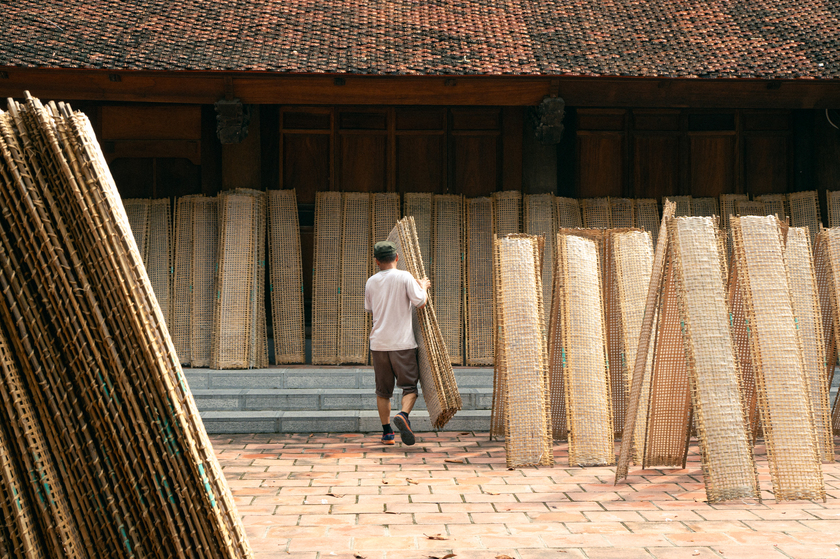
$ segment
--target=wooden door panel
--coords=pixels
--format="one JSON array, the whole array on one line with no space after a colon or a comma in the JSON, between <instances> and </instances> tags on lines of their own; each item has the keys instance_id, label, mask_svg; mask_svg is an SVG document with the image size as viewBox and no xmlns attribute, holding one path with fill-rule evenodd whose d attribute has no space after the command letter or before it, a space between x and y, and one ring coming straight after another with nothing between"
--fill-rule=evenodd
<instances>
[{"instance_id":1,"label":"wooden door panel","mask_svg":"<svg viewBox=\"0 0 840 559\"><path fill-rule=\"evenodd\" d=\"M634 178L634 196L640 198L654 198L658 200L664 196L675 195L679 194L680 148L679 137L674 135L664 135L660 136L635 136L633 144Z\"/></svg>"},{"instance_id":2,"label":"wooden door panel","mask_svg":"<svg viewBox=\"0 0 840 559\"><path fill-rule=\"evenodd\" d=\"M610 196L621 197L623 192L623 169L624 139L622 134L614 133L590 133L578 135L577 141L578 161L578 195L585 198Z\"/></svg>"},{"instance_id":3,"label":"wooden door panel","mask_svg":"<svg viewBox=\"0 0 840 559\"><path fill-rule=\"evenodd\" d=\"M422 192L445 193L445 173L446 167L445 156L446 138L442 135L398 135L396 139L397 179L397 192Z\"/></svg>"},{"instance_id":4,"label":"wooden door panel","mask_svg":"<svg viewBox=\"0 0 840 559\"><path fill-rule=\"evenodd\" d=\"M747 191L752 194L783 193L788 191L788 180L789 142L786 136L775 135L777 136L749 136L744 138L744 178Z\"/></svg>"},{"instance_id":5,"label":"wooden door panel","mask_svg":"<svg viewBox=\"0 0 840 559\"><path fill-rule=\"evenodd\" d=\"M337 162L338 184L338 189L345 191L376 192L386 192L387 178L387 135L367 135L345 134L339 136L339 158Z\"/></svg>"},{"instance_id":6,"label":"wooden door panel","mask_svg":"<svg viewBox=\"0 0 840 559\"><path fill-rule=\"evenodd\" d=\"M498 173L499 165L498 135L473 135L469 136L452 136L454 147L454 192L470 197L486 196L498 189Z\"/></svg>"},{"instance_id":7,"label":"wooden door panel","mask_svg":"<svg viewBox=\"0 0 840 559\"><path fill-rule=\"evenodd\" d=\"M299 203L314 204L316 191L330 190L330 136L325 134L285 134L283 138L282 171L282 188L287 189L295 188L297 197Z\"/></svg>"},{"instance_id":8,"label":"wooden door panel","mask_svg":"<svg viewBox=\"0 0 840 559\"><path fill-rule=\"evenodd\" d=\"M735 167L736 155L735 151L736 139L733 135L696 135L690 137L690 194L695 197L718 196L724 193L733 193L735 189Z\"/></svg>"}]
</instances>

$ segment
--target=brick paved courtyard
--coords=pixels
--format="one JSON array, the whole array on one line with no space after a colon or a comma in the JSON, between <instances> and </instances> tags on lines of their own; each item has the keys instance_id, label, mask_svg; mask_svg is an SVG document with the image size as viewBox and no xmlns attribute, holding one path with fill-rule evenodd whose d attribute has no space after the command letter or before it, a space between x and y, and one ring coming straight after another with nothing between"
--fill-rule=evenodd
<instances>
[{"instance_id":1,"label":"brick paved courtyard","mask_svg":"<svg viewBox=\"0 0 840 559\"><path fill-rule=\"evenodd\" d=\"M828 502L801 501L776 505L770 492L771 485L763 447L755 448L765 503L743 502L709 505L705 500L697 446L692 445L687 470L630 470L629 483L613 486L614 467L568 468L566 443L555 446L556 467L506 470L503 442L489 441L486 433L419 433L415 447L379 445L378 434L214 435L212 439L257 557L284 557L296 559L414 558L491 559L505 555L514 559L631 558L840 558L840 463L824 464Z\"/></svg>"}]
</instances>

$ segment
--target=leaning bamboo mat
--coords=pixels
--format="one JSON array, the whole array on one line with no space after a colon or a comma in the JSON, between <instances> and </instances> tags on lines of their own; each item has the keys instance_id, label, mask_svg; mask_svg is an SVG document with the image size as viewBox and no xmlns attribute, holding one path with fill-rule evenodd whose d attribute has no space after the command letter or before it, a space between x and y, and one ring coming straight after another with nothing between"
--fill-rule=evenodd
<instances>
[{"instance_id":1,"label":"leaning bamboo mat","mask_svg":"<svg viewBox=\"0 0 840 559\"><path fill-rule=\"evenodd\" d=\"M419 246L424 260L424 269L430 271L433 267L431 261L433 253L432 247L433 215L433 195L430 193L413 193L407 192L404 195L403 208L403 216L413 216L415 220L415 226L417 230ZM386 236L389 234L397 220L394 220L386 232Z\"/></svg>"},{"instance_id":2,"label":"leaning bamboo mat","mask_svg":"<svg viewBox=\"0 0 840 559\"><path fill-rule=\"evenodd\" d=\"M766 215L776 215L781 220L783 220L790 215L787 196L784 194L766 194L764 195L755 196L755 200L764 204Z\"/></svg>"},{"instance_id":3,"label":"leaning bamboo mat","mask_svg":"<svg viewBox=\"0 0 840 559\"><path fill-rule=\"evenodd\" d=\"M780 222L774 217L745 216L732 219L733 260L738 269L738 280L743 283L744 304L752 338L751 346L761 420L776 500L825 498L825 491L804 367L802 344L797 328L791 297L791 292L783 251L783 243Z\"/></svg>"},{"instance_id":4,"label":"leaning bamboo mat","mask_svg":"<svg viewBox=\"0 0 840 559\"><path fill-rule=\"evenodd\" d=\"M550 466L554 464L552 441L546 347L540 266L543 237L515 234L500 238L495 236L494 272L497 310L498 346L496 366L504 377L504 410L506 463L508 468L536 465Z\"/></svg>"},{"instance_id":5,"label":"leaning bamboo mat","mask_svg":"<svg viewBox=\"0 0 840 559\"><path fill-rule=\"evenodd\" d=\"M275 364L300 363L305 362L305 347L302 262L297 200L295 190L269 190L269 262L270 282L269 289L271 301Z\"/></svg>"},{"instance_id":6,"label":"leaning bamboo mat","mask_svg":"<svg viewBox=\"0 0 840 559\"><path fill-rule=\"evenodd\" d=\"M700 446L707 500L711 503L745 498L760 499L759 483L752 451L752 441L740 398L737 360L730 327L723 270L723 256L720 251L716 221L712 216L668 219L670 251L683 325L682 332L690 379L695 423Z\"/></svg>"},{"instance_id":7,"label":"leaning bamboo mat","mask_svg":"<svg viewBox=\"0 0 840 559\"><path fill-rule=\"evenodd\" d=\"M755 201L742 200L744 201L736 201L735 206L737 214L743 216L749 215L758 216L762 216L767 215L764 202Z\"/></svg>"},{"instance_id":8,"label":"leaning bamboo mat","mask_svg":"<svg viewBox=\"0 0 840 559\"><path fill-rule=\"evenodd\" d=\"M255 305L253 299L255 277L253 263L256 250L254 243L256 197L246 194L224 191L218 198L219 235L218 248L218 269L215 282L217 294L214 310L210 366L215 369L249 368L251 364Z\"/></svg>"},{"instance_id":9,"label":"leaning bamboo mat","mask_svg":"<svg viewBox=\"0 0 840 559\"><path fill-rule=\"evenodd\" d=\"M253 242L255 249L252 258L254 274L254 281L252 285L252 306L251 353L249 357L249 366L255 368L266 368L268 363L267 322L265 297L266 289L266 277L267 219L268 209L267 196L265 192L247 189L237 189L238 192L246 193L255 197L254 214Z\"/></svg>"},{"instance_id":10,"label":"leaning bamboo mat","mask_svg":"<svg viewBox=\"0 0 840 559\"><path fill-rule=\"evenodd\" d=\"M192 300L192 275L193 243L192 239L193 225L193 200L198 196L186 196L177 199L175 206L174 241L174 252L173 265L174 271L172 293L172 315L169 328L180 363L185 364L190 364L192 360L191 353L191 347L193 316L191 308Z\"/></svg>"},{"instance_id":11,"label":"leaning bamboo mat","mask_svg":"<svg viewBox=\"0 0 840 559\"><path fill-rule=\"evenodd\" d=\"M493 233L497 235L504 235L521 232L522 194L520 191L503 191L501 192L494 192L491 197L493 204Z\"/></svg>"},{"instance_id":12,"label":"leaning bamboo mat","mask_svg":"<svg viewBox=\"0 0 840 559\"><path fill-rule=\"evenodd\" d=\"M653 199L636 199L635 221L634 226L649 232L654 242L654 249L656 245L660 224L660 218L658 204L657 200Z\"/></svg>"},{"instance_id":13,"label":"leaning bamboo mat","mask_svg":"<svg viewBox=\"0 0 840 559\"><path fill-rule=\"evenodd\" d=\"M172 255L170 205L170 200L166 198L151 201L149 213L149 230L147 234L147 259L145 263L155 296L168 325L171 323L171 303Z\"/></svg>"},{"instance_id":14,"label":"leaning bamboo mat","mask_svg":"<svg viewBox=\"0 0 840 559\"><path fill-rule=\"evenodd\" d=\"M687 196L680 195L682 196L668 196L663 198L663 207L668 200L676 204L675 216L692 216L692 196Z\"/></svg>"},{"instance_id":15,"label":"leaning bamboo mat","mask_svg":"<svg viewBox=\"0 0 840 559\"><path fill-rule=\"evenodd\" d=\"M818 195L816 191L806 191L788 194L788 199L790 215L790 225L794 227L808 227L812 246L819 231L821 226L821 216L818 199Z\"/></svg>"},{"instance_id":16,"label":"leaning bamboo mat","mask_svg":"<svg viewBox=\"0 0 840 559\"><path fill-rule=\"evenodd\" d=\"M827 383L831 386L835 372L835 365L837 360L840 323L838 316L840 312L840 280L840 228L823 229L819 235L816 249L815 264L817 280L820 291L820 299L823 304L824 320L823 324L824 332L828 331L827 370ZM832 427L835 435L840 435L840 391L833 404L832 415Z\"/></svg>"},{"instance_id":17,"label":"leaning bamboo mat","mask_svg":"<svg viewBox=\"0 0 840 559\"><path fill-rule=\"evenodd\" d=\"M840 226L840 191L827 191L826 194L827 203L828 225L830 228Z\"/></svg>"},{"instance_id":18,"label":"leaning bamboo mat","mask_svg":"<svg viewBox=\"0 0 840 559\"><path fill-rule=\"evenodd\" d=\"M438 323L452 364L463 364L463 274L464 247L463 238L463 198L459 195L434 195L434 219L432 241L433 263L431 271L431 291Z\"/></svg>"},{"instance_id":19,"label":"leaning bamboo mat","mask_svg":"<svg viewBox=\"0 0 840 559\"><path fill-rule=\"evenodd\" d=\"M542 235L544 239L544 245L541 280L542 284L544 308L550 308L552 299L554 263L554 248L556 229L555 203L553 194L525 195L523 216L524 226L524 232L531 235ZM544 311L545 319L545 331L548 332L549 320L549 313Z\"/></svg>"},{"instance_id":20,"label":"leaning bamboo mat","mask_svg":"<svg viewBox=\"0 0 840 559\"><path fill-rule=\"evenodd\" d=\"M202 197L192 198L192 251L190 267L191 276L190 289L190 354L192 367L209 367L211 359L214 313L216 298L216 271L218 259L219 225L217 197Z\"/></svg>"},{"instance_id":21,"label":"leaning bamboo mat","mask_svg":"<svg viewBox=\"0 0 840 559\"><path fill-rule=\"evenodd\" d=\"M749 197L745 194L720 194L721 225L722 230L726 232L727 236L726 242L727 262L731 260L732 246L730 224L730 217L738 214L736 206L739 201L748 201Z\"/></svg>"},{"instance_id":22,"label":"leaning bamboo mat","mask_svg":"<svg viewBox=\"0 0 840 559\"><path fill-rule=\"evenodd\" d=\"M612 228L630 228L634 227L635 221L635 200L631 198L610 198L610 219Z\"/></svg>"},{"instance_id":23,"label":"leaning bamboo mat","mask_svg":"<svg viewBox=\"0 0 840 559\"><path fill-rule=\"evenodd\" d=\"M340 288L341 237L342 215L341 192L318 192L316 196L314 242L312 302L312 364L338 364Z\"/></svg>"},{"instance_id":24,"label":"leaning bamboo mat","mask_svg":"<svg viewBox=\"0 0 840 559\"><path fill-rule=\"evenodd\" d=\"M823 323L813 262L809 234L807 228L792 227L788 229L784 254L790 281L792 305L803 348L804 371L812 408L818 453L822 461L834 461L833 433L831 428L830 405L829 401L830 387L826 373L826 350L823 335Z\"/></svg>"},{"instance_id":25,"label":"leaning bamboo mat","mask_svg":"<svg viewBox=\"0 0 840 559\"><path fill-rule=\"evenodd\" d=\"M151 200L147 199L124 199L122 201L136 245L145 265L147 261L147 243L149 231L149 223Z\"/></svg>"},{"instance_id":26,"label":"leaning bamboo mat","mask_svg":"<svg viewBox=\"0 0 840 559\"><path fill-rule=\"evenodd\" d=\"M556 203L557 228L578 228L583 226L580 204L578 200L573 198L558 197L554 199Z\"/></svg>"},{"instance_id":27,"label":"leaning bamboo mat","mask_svg":"<svg viewBox=\"0 0 840 559\"><path fill-rule=\"evenodd\" d=\"M251 557L244 529L190 393L119 196L89 121L63 104L44 106L30 96L23 105L10 102L9 113L0 113L0 196L5 210L0 222L0 324L8 336L15 360L37 411L29 416L22 409L10 425L37 420L43 433L45 454L52 457L56 479L49 493L64 492L67 508L51 507L53 521L44 507L36 511L46 553L51 557ZM26 488L29 504L44 495Z\"/></svg>"},{"instance_id":28,"label":"leaning bamboo mat","mask_svg":"<svg viewBox=\"0 0 840 559\"><path fill-rule=\"evenodd\" d=\"M609 229L611 226L611 211L609 198L588 198L580 200L582 218L584 227L592 229Z\"/></svg>"},{"instance_id":29,"label":"leaning bamboo mat","mask_svg":"<svg viewBox=\"0 0 840 559\"><path fill-rule=\"evenodd\" d=\"M625 351L619 304L618 282L616 277L615 254L612 246L613 234L631 231L627 228L614 228L606 231L603 237L602 276L604 311L607 341L607 352L613 414L613 425L616 437L622 436L628 394L627 373L624 363Z\"/></svg>"},{"instance_id":30,"label":"leaning bamboo mat","mask_svg":"<svg viewBox=\"0 0 840 559\"><path fill-rule=\"evenodd\" d=\"M610 399L610 383L606 351L606 327L603 309L601 277L601 244L603 235L598 232L562 230L558 234L555 274L562 278L558 283L560 306L559 333L563 340L562 347L564 354L562 374L565 391L567 423L569 434L569 465L576 466L611 465L615 459L613 444L614 439L612 410Z\"/></svg>"},{"instance_id":31,"label":"leaning bamboo mat","mask_svg":"<svg viewBox=\"0 0 840 559\"><path fill-rule=\"evenodd\" d=\"M466 249L466 319L465 348L467 365L488 365L493 363L493 339L492 334L493 320L492 253L493 204L490 198L465 199Z\"/></svg>"},{"instance_id":32,"label":"leaning bamboo mat","mask_svg":"<svg viewBox=\"0 0 840 559\"><path fill-rule=\"evenodd\" d=\"M618 292L617 303L617 310L619 314L625 354L620 363L612 364L613 368L620 365L625 371L624 375L626 384L625 391L628 401L634 373L637 347L645 311L645 305L653 264L653 248L650 233L638 231L610 232L615 270L615 280ZM636 415L636 424L635 431L625 435L633 438L633 443L636 450L635 462L641 463L641 451L644 445L644 433L648 399L650 388L650 371L653 359L649 359L646 365L646 370L641 373L644 377L640 397L639 409ZM623 428L626 411L621 419L622 427L622 437L627 430Z\"/></svg>"},{"instance_id":33,"label":"leaning bamboo mat","mask_svg":"<svg viewBox=\"0 0 840 559\"><path fill-rule=\"evenodd\" d=\"M704 216L708 217L720 215L718 203L718 199L714 197L697 197L691 199L690 203L691 205L691 216Z\"/></svg>"},{"instance_id":34,"label":"leaning bamboo mat","mask_svg":"<svg viewBox=\"0 0 840 559\"><path fill-rule=\"evenodd\" d=\"M734 265L729 268L727 287L728 303L733 340L735 347L739 365L740 388L742 404L744 408L744 413L752 439L755 441L760 431L760 422L754 370L752 360L750 328L744 305L744 286L738 279L738 268Z\"/></svg>"},{"instance_id":35,"label":"leaning bamboo mat","mask_svg":"<svg viewBox=\"0 0 840 559\"><path fill-rule=\"evenodd\" d=\"M342 194L341 254L339 336L338 361L342 363L353 363L362 364L367 362L369 343L369 315L364 308L365 285L369 275L371 252L370 196L366 193L347 192Z\"/></svg>"},{"instance_id":36,"label":"leaning bamboo mat","mask_svg":"<svg viewBox=\"0 0 840 559\"><path fill-rule=\"evenodd\" d=\"M565 340L562 319L563 303L562 294L563 277L558 272L558 243L560 239L559 235L554 235L554 266L552 300L547 306L549 317L549 326L547 334L549 393L552 435L554 440L564 441L568 439L568 425L567 421L565 387L563 375L566 357ZM495 425L491 415L491 430Z\"/></svg>"},{"instance_id":37,"label":"leaning bamboo mat","mask_svg":"<svg viewBox=\"0 0 840 559\"><path fill-rule=\"evenodd\" d=\"M427 300L427 304L413 313L413 325L415 338L418 346L418 364L422 392L433 428L440 429L462 408L462 401L442 333L438 326L433 302ZM397 268L408 271L416 280L426 276L413 217L409 216L400 220L386 239L395 243L399 257Z\"/></svg>"}]
</instances>

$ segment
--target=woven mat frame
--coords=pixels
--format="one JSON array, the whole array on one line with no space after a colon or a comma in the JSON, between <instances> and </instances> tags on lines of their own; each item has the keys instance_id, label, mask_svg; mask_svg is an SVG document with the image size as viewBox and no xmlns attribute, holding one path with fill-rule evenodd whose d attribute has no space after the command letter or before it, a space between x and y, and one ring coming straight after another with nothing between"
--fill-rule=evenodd
<instances>
[{"instance_id":1,"label":"woven mat frame","mask_svg":"<svg viewBox=\"0 0 840 559\"><path fill-rule=\"evenodd\" d=\"M710 503L731 500L760 499L760 490L750 435L740 396L737 358L731 333L725 286L724 259L720 251L717 225L715 217L695 217L691 218L671 218L667 220L671 258L674 267L683 331L683 339L688 366L695 423L700 446L707 499Z\"/></svg>"},{"instance_id":2,"label":"woven mat frame","mask_svg":"<svg viewBox=\"0 0 840 559\"><path fill-rule=\"evenodd\" d=\"M552 445L549 393L541 282L542 236L515 234L500 238L494 235L494 274L496 287L497 321L498 330L496 367L502 371L504 392L505 445L507 467L512 468L536 465L550 466L554 464Z\"/></svg>"},{"instance_id":3,"label":"woven mat frame","mask_svg":"<svg viewBox=\"0 0 840 559\"><path fill-rule=\"evenodd\" d=\"M806 191L802 192L788 193L788 201L790 214L790 225L794 227L808 227L812 246L814 245L816 236L822 226L818 195L817 191Z\"/></svg>"},{"instance_id":4,"label":"woven mat frame","mask_svg":"<svg viewBox=\"0 0 840 559\"><path fill-rule=\"evenodd\" d=\"M737 207L737 203L741 201L748 201L750 197L746 194L720 194L721 228L726 234L726 253L727 263L731 262L732 244L730 226L730 217L738 214Z\"/></svg>"},{"instance_id":5,"label":"woven mat frame","mask_svg":"<svg viewBox=\"0 0 840 559\"><path fill-rule=\"evenodd\" d=\"M838 353L838 331L840 324L838 317L840 306L840 286L837 279L840 275L840 228L822 229L817 238L817 245L815 249L815 269L824 318L823 325L823 331L828 333L827 339L826 364L827 362L826 381L830 387L833 383ZM840 392L838 392L832 407L832 424L834 435L840 435Z\"/></svg>"},{"instance_id":6,"label":"woven mat frame","mask_svg":"<svg viewBox=\"0 0 840 559\"><path fill-rule=\"evenodd\" d=\"M756 200L751 201L745 200L740 200L735 203L737 215L744 216L750 215L755 216L761 216L768 215L764 203Z\"/></svg>"},{"instance_id":7,"label":"woven mat frame","mask_svg":"<svg viewBox=\"0 0 840 559\"><path fill-rule=\"evenodd\" d=\"M562 321L563 303L562 290L563 280L562 275L558 273L558 265L559 237L554 235L554 252L553 297L548 311L549 317L549 325L547 342L548 354L549 398L550 402L552 435L554 440L563 441L568 440L568 430L563 369L565 361L565 351ZM491 433L496 426L491 415Z\"/></svg>"},{"instance_id":8,"label":"woven mat frame","mask_svg":"<svg viewBox=\"0 0 840 559\"><path fill-rule=\"evenodd\" d=\"M818 455L822 461L834 462L833 432L831 426L831 413L829 399L830 387L826 373L826 350L823 335L823 324L809 235L807 228L790 227L787 232L785 250L785 258L789 275L791 291L791 298L803 349L805 379L808 385L815 429Z\"/></svg>"},{"instance_id":9,"label":"woven mat frame","mask_svg":"<svg viewBox=\"0 0 840 559\"><path fill-rule=\"evenodd\" d=\"M524 233L532 235L544 235L544 245L541 282L542 282L544 307L549 309L552 301L554 264L554 244L557 227L556 222L555 202L553 194L525 195L523 215L524 219ZM549 327L550 313L544 311L545 319L545 330L547 334Z\"/></svg>"},{"instance_id":10,"label":"woven mat frame","mask_svg":"<svg viewBox=\"0 0 840 559\"><path fill-rule=\"evenodd\" d=\"M491 197L493 205L493 233L499 236L521 232L522 216L522 193L518 190L513 191L508 191L494 192Z\"/></svg>"},{"instance_id":11,"label":"woven mat frame","mask_svg":"<svg viewBox=\"0 0 840 559\"><path fill-rule=\"evenodd\" d=\"M271 300L272 320L275 364L305 363L305 346L302 261L298 208L295 189L290 190L269 190L269 264L270 282L269 289Z\"/></svg>"},{"instance_id":12,"label":"woven mat frame","mask_svg":"<svg viewBox=\"0 0 840 559\"><path fill-rule=\"evenodd\" d=\"M603 198L586 198L580 200L581 213L584 227L590 229L609 229L611 226L611 213L610 199L605 197Z\"/></svg>"},{"instance_id":13,"label":"woven mat frame","mask_svg":"<svg viewBox=\"0 0 840 559\"><path fill-rule=\"evenodd\" d=\"M698 197L696 198L692 198L690 202L691 206L691 216L702 216L711 217L720 215L718 200L716 197Z\"/></svg>"},{"instance_id":14,"label":"woven mat frame","mask_svg":"<svg viewBox=\"0 0 840 559\"><path fill-rule=\"evenodd\" d=\"M751 346L761 420L776 500L805 499L825 499L825 488L818 453L809 395L804 370L802 343L796 326L786 263L784 259L781 225L776 217L746 216L732 219L733 259L739 270L738 279L743 285L744 305L750 324Z\"/></svg>"},{"instance_id":15,"label":"woven mat frame","mask_svg":"<svg viewBox=\"0 0 840 559\"><path fill-rule=\"evenodd\" d=\"M466 309L465 352L467 365L491 365L493 361L493 303L492 264L493 206L491 198L484 198L465 199L466 253L465 269L466 287Z\"/></svg>"},{"instance_id":16,"label":"woven mat frame","mask_svg":"<svg viewBox=\"0 0 840 559\"><path fill-rule=\"evenodd\" d=\"M371 250L370 197L368 193L354 192L342 193L342 212L339 334L338 360L342 363L352 363L363 364L367 362L369 349L370 317L364 308L364 291L370 268Z\"/></svg>"},{"instance_id":17,"label":"woven mat frame","mask_svg":"<svg viewBox=\"0 0 840 559\"><path fill-rule=\"evenodd\" d=\"M190 354L192 367L210 367L211 357L214 313L216 301L216 275L218 263L219 225L217 197L201 197L191 199L192 228L191 235L192 242L190 295Z\"/></svg>"},{"instance_id":18,"label":"woven mat frame","mask_svg":"<svg viewBox=\"0 0 840 559\"><path fill-rule=\"evenodd\" d=\"M169 198L151 200L149 212L149 230L147 234L147 258L145 263L151 284L158 302L167 324L171 324L171 293L172 279L174 274L172 268L172 226L170 214L171 202Z\"/></svg>"},{"instance_id":19,"label":"woven mat frame","mask_svg":"<svg viewBox=\"0 0 840 559\"><path fill-rule=\"evenodd\" d=\"M729 309L733 341L738 359L741 397L744 413L751 436L754 444L760 433L760 421L754 371L752 361L749 323L745 313L743 287L742 283L738 281L738 267L733 265L729 268L727 285L728 305Z\"/></svg>"},{"instance_id":20,"label":"woven mat frame","mask_svg":"<svg viewBox=\"0 0 840 559\"><path fill-rule=\"evenodd\" d=\"M559 197L555 197L556 207L556 216L557 228L579 228L583 226L580 204L578 200L573 198Z\"/></svg>"},{"instance_id":21,"label":"woven mat frame","mask_svg":"<svg viewBox=\"0 0 840 559\"><path fill-rule=\"evenodd\" d=\"M827 191L826 194L827 205L828 225L831 228L840 226L840 191Z\"/></svg>"},{"instance_id":22,"label":"woven mat frame","mask_svg":"<svg viewBox=\"0 0 840 559\"><path fill-rule=\"evenodd\" d=\"M123 199L122 201L138 251L146 266L148 255L148 244L149 224L151 201L150 199Z\"/></svg>"},{"instance_id":23,"label":"woven mat frame","mask_svg":"<svg viewBox=\"0 0 840 559\"><path fill-rule=\"evenodd\" d=\"M675 216L679 217L682 216L690 216L692 213L692 196L686 195L675 195L671 196L663 197L662 202L663 208L667 201L670 201L676 204Z\"/></svg>"},{"instance_id":24,"label":"woven mat frame","mask_svg":"<svg viewBox=\"0 0 840 559\"><path fill-rule=\"evenodd\" d=\"M462 402L449 355L437 322L433 301L429 300L427 304L413 313L413 324L415 339L418 346L418 366L420 374L421 391L434 429L441 429L462 408ZM409 272L417 279L427 276L423 265L423 261L413 217L409 216L400 220L386 239L397 244L398 268Z\"/></svg>"},{"instance_id":25,"label":"woven mat frame","mask_svg":"<svg viewBox=\"0 0 840 559\"><path fill-rule=\"evenodd\" d=\"M266 293L267 265L267 226L268 202L266 193L261 191L254 191L253 195L258 199L255 208L255 220L256 226L254 230L256 250L254 265L255 280L252 292L255 307L254 312L254 323L256 328L252 330L252 354L249 360L254 368L268 368L267 318L265 297Z\"/></svg>"},{"instance_id":26,"label":"woven mat frame","mask_svg":"<svg viewBox=\"0 0 840 559\"><path fill-rule=\"evenodd\" d=\"M636 360L637 346L644 316L648 287L650 283L654 253L650 232L632 231L610 232L613 256L615 284L617 288L617 309L620 319L624 353L619 365L624 369L625 389L625 398L629 401ZM633 437L636 454L634 458L637 463L641 463L641 450L644 446L644 431L650 385L651 368L653 360L649 359L646 364L639 408L636 415L636 425L635 432L629 435ZM626 408L620 419L623 437ZM620 416L616 411L616 422ZM619 364L612 364L614 369ZM615 396L613 402L615 408Z\"/></svg>"},{"instance_id":27,"label":"woven mat frame","mask_svg":"<svg viewBox=\"0 0 840 559\"><path fill-rule=\"evenodd\" d=\"M45 106L27 95L26 103L10 103L10 113L0 114L2 197L6 211L0 231L0 317L18 357L52 453L56 458L82 542L70 557L136 556L251 557L242 523L187 386L117 191L89 120L63 104ZM11 249L45 256L19 260ZM14 269L25 272L32 280L22 284ZM19 204L24 193L34 203Z\"/></svg>"},{"instance_id":28,"label":"woven mat frame","mask_svg":"<svg viewBox=\"0 0 840 559\"><path fill-rule=\"evenodd\" d=\"M432 241L433 265L431 272L431 293L440 330L452 364L464 364L463 321L464 286L463 197L459 195L435 195L433 200L434 208L434 217Z\"/></svg>"},{"instance_id":29,"label":"woven mat frame","mask_svg":"<svg viewBox=\"0 0 840 559\"><path fill-rule=\"evenodd\" d=\"M634 227L640 228L650 233L654 243L654 249L658 238L660 223L659 205L657 199L636 199L635 220Z\"/></svg>"},{"instance_id":30,"label":"woven mat frame","mask_svg":"<svg viewBox=\"0 0 840 559\"><path fill-rule=\"evenodd\" d=\"M603 232L560 229L557 241L558 248L555 274L559 275L560 323L559 334L562 338L562 376L565 394L567 422L569 434L569 466L609 465L615 463L613 418L610 394L610 380L607 359L606 328L602 295L601 261Z\"/></svg>"},{"instance_id":31,"label":"woven mat frame","mask_svg":"<svg viewBox=\"0 0 840 559\"><path fill-rule=\"evenodd\" d=\"M432 246L433 214L433 193L418 193L406 192L403 196L403 216L413 216L415 220L415 226L417 230L419 246L423 257L424 270L432 271L432 257L433 253ZM387 236L395 224L391 224L386 234Z\"/></svg>"},{"instance_id":32,"label":"woven mat frame","mask_svg":"<svg viewBox=\"0 0 840 559\"><path fill-rule=\"evenodd\" d=\"M191 307L192 302L193 216L193 202L198 196L193 195L178 198L175 203L174 244L173 266L172 315L168 326L180 363L189 365L192 361L191 348L193 317Z\"/></svg>"},{"instance_id":33,"label":"woven mat frame","mask_svg":"<svg viewBox=\"0 0 840 559\"><path fill-rule=\"evenodd\" d=\"M342 209L341 192L316 192L315 212L312 303L312 364L339 364L338 352L339 336L341 239L342 219Z\"/></svg>"},{"instance_id":34,"label":"woven mat frame","mask_svg":"<svg viewBox=\"0 0 840 559\"><path fill-rule=\"evenodd\" d=\"M611 227L616 229L621 228L631 228L635 226L635 201L631 198L609 198L610 202L610 219Z\"/></svg>"},{"instance_id":35,"label":"woven mat frame","mask_svg":"<svg viewBox=\"0 0 840 559\"><path fill-rule=\"evenodd\" d=\"M653 353L655 348L654 331L658 321L665 271L665 264L668 246L667 231L664 220L675 215L675 203L666 203L663 209L663 221L659 228L659 237L655 248L653 262L636 352L624 426L616 469L615 484L627 477L631 456L634 452L634 436L628 436L629 433L637 434L637 418L641 419L639 428L646 438L648 409L640 405L643 400L642 395L643 387L649 387L652 374ZM645 454L643 448L637 448L636 456ZM636 371L643 371L643 374L635 374Z\"/></svg>"},{"instance_id":36,"label":"woven mat frame","mask_svg":"<svg viewBox=\"0 0 840 559\"><path fill-rule=\"evenodd\" d=\"M764 204L766 215L776 215L781 221L785 220L790 214L787 196L784 194L766 194L764 195L755 196L755 200Z\"/></svg>"}]
</instances>

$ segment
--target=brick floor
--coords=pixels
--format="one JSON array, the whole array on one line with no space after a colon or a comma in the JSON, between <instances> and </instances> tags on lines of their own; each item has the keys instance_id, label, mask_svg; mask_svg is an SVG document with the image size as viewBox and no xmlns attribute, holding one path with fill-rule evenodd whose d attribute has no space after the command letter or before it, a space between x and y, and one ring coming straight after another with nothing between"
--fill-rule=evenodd
<instances>
[{"instance_id":1,"label":"brick floor","mask_svg":"<svg viewBox=\"0 0 840 559\"><path fill-rule=\"evenodd\" d=\"M419 433L414 447L379 445L378 434L272 434L211 436L257 558L328 559L429 559L455 554L458 559L493 559L504 554L514 559L625 558L840 558L840 463L823 464L828 502L803 501L775 503L762 445L755 450L765 502L739 501L714 505L706 504L697 446L691 446L687 470L631 470L627 483L613 485L615 467L569 468L566 443L555 445L556 467L509 470L505 466L503 442L490 441L486 433Z\"/></svg>"}]
</instances>

